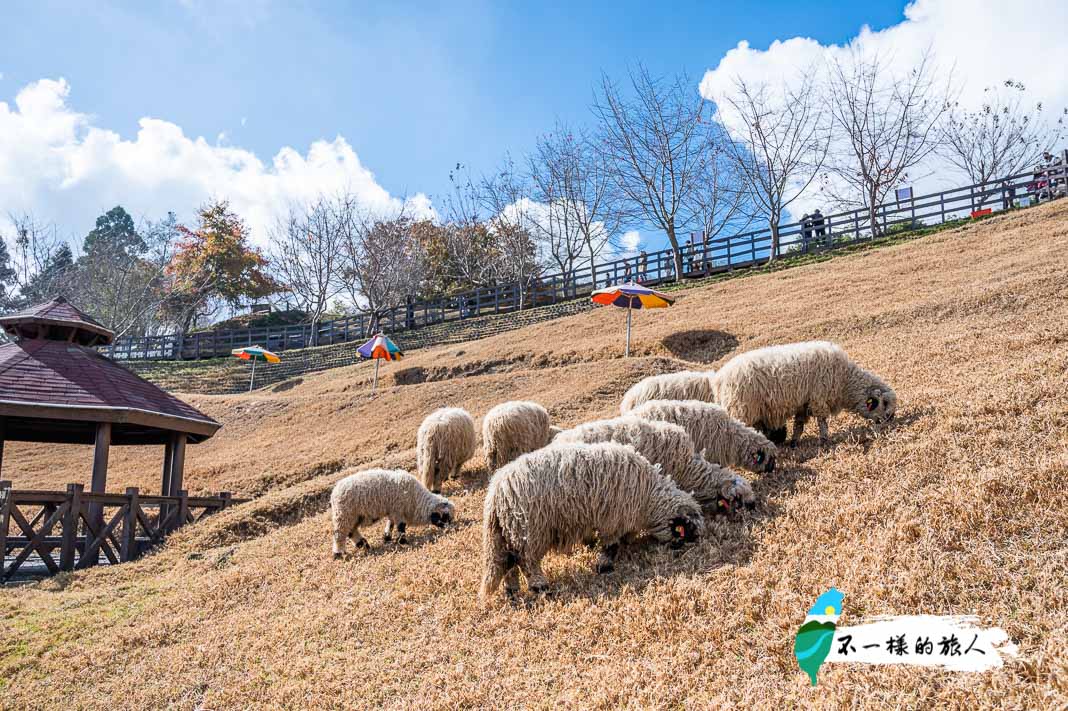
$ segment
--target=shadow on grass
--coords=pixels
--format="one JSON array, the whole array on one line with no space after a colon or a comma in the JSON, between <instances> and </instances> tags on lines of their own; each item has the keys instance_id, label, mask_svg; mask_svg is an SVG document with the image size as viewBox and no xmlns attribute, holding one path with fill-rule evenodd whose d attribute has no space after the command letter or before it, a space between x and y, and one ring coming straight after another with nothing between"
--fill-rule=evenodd
<instances>
[{"instance_id":1,"label":"shadow on grass","mask_svg":"<svg viewBox=\"0 0 1068 711\"><path fill-rule=\"evenodd\" d=\"M748 564L756 550L753 532L782 513L782 506L771 502L795 491L798 481L815 477L815 471L808 467L792 464L769 474L761 475L752 482L757 503L754 509L736 512L726 516L706 516L706 535L699 543L675 550L647 538L621 549L612 573L598 575L591 564L599 553L599 549L587 553L591 563L571 573L550 577L550 592L547 599L564 602L580 599L593 599L618 596L622 593L639 593L650 585L671 577L703 575L727 565L741 566ZM513 604L529 606L536 605L541 598L532 594L525 587Z\"/></svg>"},{"instance_id":2,"label":"shadow on grass","mask_svg":"<svg viewBox=\"0 0 1068 711\"><path fill-rule=\"evenodd\" d=\"M712 363L737 348L738 340L734 335L718 330L705 329L707 330L690 330L675 332L662 339L663 345L676 357L691 361L703 363Z\"/></svg>"},{"instance_id":3,"label":"shadow on grass","mask_svg":"<svg viewBox=\"0 0 1068 711\"><path fill-rule=\"evenodd\" d=\"M825 444L820 442L814 417L805 430L813 434L803 434L797 447L782 446L780 450L795 461L803 463L825 452L832 451L842 444L857 444L866 452L878 438L896 430L908 427L935 412L932 407L910 408L891 422L878 428L870 422L855 420L849 427L831 431L830 441Z\"/></svg>"}]
</instances>

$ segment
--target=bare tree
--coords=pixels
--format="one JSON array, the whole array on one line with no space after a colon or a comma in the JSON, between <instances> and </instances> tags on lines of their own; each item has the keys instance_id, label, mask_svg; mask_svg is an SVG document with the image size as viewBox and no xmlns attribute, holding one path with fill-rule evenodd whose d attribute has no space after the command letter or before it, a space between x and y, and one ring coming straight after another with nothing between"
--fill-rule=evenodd
<instances>
[{"instance_id":1,"label":"bare tree","mask_svg":"<svg viewBox=\"0 0 1068 711\"><path fill-rule=\"evenodd\" d=\"M845 61L838 60L831 63L828 94L826 103L841 143L836 142L833 155L828 164L832 179L827 182L829 193L842 205L860 205L866 209L873 236L881 233L878 217L878 207L892 190L903 180L938 147L939 127L949 104L950 77L940 80L930 52L925 52L917 64L906 72L894 73L889 61L878 55L867 57L859 48L853 48Z\"/></svg>"},{"instance_id":2,"label":"bare tree","mask_svg":"<svg viewBox=\"0 0 1068 711\"><path fill-rule=\"evenodd\" d=\"M22 301L39 299L59 292L65 289L71 276L73 257L69 247L59 234L55 224L41 222L29 213L13 214L8 216L14 230L12 267L14 271L14 283L17 287Z\"/></svg>"},{"instance_id":3,"label":"bare tree","mask_svg":"<svg viewBox=\"0 0 1068 711\"><path fill-rule=\"evenodd\" d=\"M967 175L972 184L984 186L995 178L1019 174L1032 166L1045 153L1053 150L1064 133L1068 107L1054 116L1055 120L1046 121L1043 104L1024 105L1024 96L1026 89L1023 83L1009 79L999 87L986 87L979 109L971 110L963 108L956 101L947 111L940 129L941 137L939 152L951 163ZM988 197L984 195L979 202L980 207Z\"/></svg>"},{"instance_id":4,"label":"bare tree","mask_svg":"<svg viewBox=\"0 0 1068 711\"><path fill-rule=\"evenodd\" d=\"M363 213L353 200L344 200L345 237L341 275L343 284L356 310L371 317L371 331L379 331L383 315L404 304L411 295L418 292L424 276L424 254L413 229L416 221L402 212L393 218L375 219Z\"/></svg>"},{"instance_id":5,"label":"bare tree","mask_svg":"<svg viewBox=\"0 0 1068 711\"><path fill-rule=\"evenodd\" d=\"M285 289L294 296L300 309L306 312L308 320L313 323L319 321L329 306L330 300L342 291L343 285L338 278L349 228L349 222L353 208L351 196L340 194L334 197L321 196L309 204L291 206L286 217L280 219L271 233L271 247L272 265Z\"/></svg>"},{"instance_id":6,"label":"bare tree","mask_svg":"<svg viewBox=\"0 0 1068 711\"><path fill-rule=\"evenodd\" d=\"M701 189L696 192L695 199L697 205L698 225L701 229L703 242L707 244L729 229L734 233L744 231L754 220L753 205L749 197L743 177L731 157L731 149L727 146L731 140L722 129L710 134L709 155L703 177Z\"/></svg>"},{"instance_id":7,"label":"bare tree","mask_svg":"<svg viewBox=\"0 0 1068 711\"><path fill-rule=\"evenodd\" d=\"M520 286L520 298L519 309L523 308L527 289L540 272L538 249L530 228L532 205L529 185L520 174L511 158L506 156L501 168L491 176L483 176L478 188L479 200L487 215L485 220L497 246L495 278L499 282L518 282Z\"/></svg>"},{"instance_id":8,"label":"bare tree","mask_svg":"<svg viewBox=\"0 0 1068 711\"><path fill-rule=\"evenodd\" d=\"M566 276L572 277L582 255L590 266L593 283L596 283L596 261L620 226L621 217L617 202L613 200L612 175L604 153L599 151L585 132L574 130L558 122L552 133L543 135L538 139L534 153L529 157L531 180L535 189L534 198L546 207L541 219L535 220L540 230L547 232L553 259Z\"/></svg>"},{"instance_id":9,"label":"bare tree","mask_svg":"<svg viewBox=\"0 0 1068 711\"><path fill-rule=\"evenodd\" d=\"M722 144L748 190L748 195L759 215L766 219L771 233L770 263L779 255L779 226L788 207L807 190L815 179L827 156L829 141L828 127L822 119L815 86L815 71L809 69L802 72L797 80L772 87L766 83L752 84L736 77L731 93L715 98L721 109L725 109L736 140L726 142Z\"/></svg>"},{"instance_id":10,"label":"bare tree","mask_svg":"<svg viewBox=\"0 0 1068 711\"><path fill-rule=\"evenodd\" d=\"M705 171L707 156L705 105L694 84L683 73L668 80L653 77L643 65L628 73L632 98L625 98L619 87L604 75L593 109L600 122L600 142L610 168L626 219L633 222L649 221L665 231L674 253L676 275L682 275L682 260L679 248L678 234L693 224L697 210L695 198Z\"/></svg>"}]
</instances>

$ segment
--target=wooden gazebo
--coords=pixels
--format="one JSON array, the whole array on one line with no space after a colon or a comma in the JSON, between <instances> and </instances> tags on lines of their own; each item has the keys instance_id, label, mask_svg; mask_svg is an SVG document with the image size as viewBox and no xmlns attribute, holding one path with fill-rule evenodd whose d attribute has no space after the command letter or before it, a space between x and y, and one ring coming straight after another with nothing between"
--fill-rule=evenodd
<instances>
[{"instance_id":1,"label":"wooden gazebo","mask_svg":"<svg viewBox=\"0 0 1068 711\"><path fill-rule=\"evenodd\" d=\"M0 325L13 341L0 345L0 480L2 475L4 441L91 444L95 447L88 495L106 493L109 450L112 445L164 445L160 497L178 497L182 489L186 443L197 443L211 437L221 425L208 416L97 352L93 347L111 343L114 333L61 297L47 303L0 317ZM90 529L103 530L103 503L88 503L84 517ZM6 535L7 519L0 521L0 542Z\"/></svg>"}]
</instances>

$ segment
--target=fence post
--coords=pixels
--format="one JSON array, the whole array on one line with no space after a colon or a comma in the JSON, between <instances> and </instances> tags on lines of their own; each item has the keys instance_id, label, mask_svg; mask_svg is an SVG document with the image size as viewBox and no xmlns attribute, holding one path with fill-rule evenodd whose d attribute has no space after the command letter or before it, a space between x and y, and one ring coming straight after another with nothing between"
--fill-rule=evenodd
<instances>
[{"instance_id":1,"label":"fence post","mask_svg":"<svg viewBox=\"0 0 1068 711\"><path fill-rule=\"evenodd\" d=\"M137 513L139 506L138 487L128 487L126 491L127 505L123 522L123 530L120 554L120 562L127 562L136 558L138 553L136 535L137 521Z\"/></svg>"},{"instance_id":2,"label":"fence post","mask_svg":"<svg viewBox=\"0 0 1068 711\"><path fill-rule=\"evenodd\" d=\"M178 511L178 517L172 529L175 530L185 525L188 514L188 494L187 490L183 489L177 493L180 499Z\"/></svg>"},{"instance_id":3,"label":"fence post","mask_svg":"<svg viewBox=\"0 0 1068 711\"><path fill-rule=\"evenodd\" d=\"M80 520L82 484L67 484L67 499L68 509L62 523L62 537L60 563L60 569L66 571L74 570L74 557ZM88 564L96 564L95 559Z\"/></svg>"},{"instance_id":4,"label":"fence post","mask_svg":"<svg viewBox=\"0 0 1068 711\"><path fill-rule=\"evenodd\" d=\"M13 506L11 483L9 480L0 480L0 581L5 578L4 562L6 557L7 549L7 541L11 507Z\"/></svg>"}]
</instances>

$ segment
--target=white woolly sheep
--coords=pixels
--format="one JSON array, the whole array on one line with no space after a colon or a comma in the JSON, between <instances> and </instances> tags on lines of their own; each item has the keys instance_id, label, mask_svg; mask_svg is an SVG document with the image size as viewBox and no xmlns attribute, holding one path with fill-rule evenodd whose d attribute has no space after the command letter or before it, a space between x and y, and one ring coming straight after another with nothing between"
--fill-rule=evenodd
<instances>
[{"instance_id":1,"label":"white woolly sheep","mask_svg":"<svg viewBox=\"0 0 1068 711\"><path fill-rule=\"evenodd\" d=\"M658 541L678 546L695 541L704 531L704 522L699 504L631 447L615 443L581 444L554 444L525 455L497 471L490 481L485 502L483 529L483 577L480 594L483 599L496 590L502 580L510 597L519 590L518 570L522 571L532 592L545 592L549 585L541 569L541 559L551 550L566 550L597 535L604 545L597 566L598 573L611 572L621 539L647 533Z\"/></svg>"},{"instance_id":2,"label":"white woolly sheep","mask_svg":"<svg viewBox=\"0 0 1068 711\"><path fill-rule=\"evenodd\" d=\"M461 408L440 408L425 418L418 431L416 453L419 476L424 485L434 493L440 493L443 482L451 476L457 477L464 463L473 456L477 445L474 421L469 413Z\"/></svg>"},{"instance_id":3,"label":"white woolly sheep","mask_svg":"<svg viewBox=\"0 0 1068 711\"><path fill-rule=\"evenodd\" d=\"M691 438L695 449L710 462L728 467L741 467L754 472L771 472L775 467L777 449L764 435L730 416L722 406L706 402L653 400L638 406L630 414L644 419L664 421L681 426Z\"/></svg>"},{"instance_id":4,"label":"white woolly sheep","mask_svg":"<svg viewBox=\"0 0 1068 711\"><path fill-rule=\"evenodd\" d=\"M669 475L682 490L690 493L704 507L714 507L715 513L725 513L738 506L753 507L755 499L750 483L742 477L723 467L709 462L695 453L692 441L684 429L672 423L627 416L586 423L563 432L554 440L554 444L577 442L593 443L610 441L631 446L653 464L661 465L663 473Z\"/></svg>"},{"instance_id":5,"label":"white woolly sheep","mask_svg":"<svg viewBox=\"0 0 1068 711\"><path fill-rule=\"evenodd\" d=\"M714 381L716 399L733 416L767 433L772 440L780 444L786 441L787 419L795 418L791 445L796 445L809 417L817 417L822 442L829 439L827 418L842 411L851 411L878 424L889 422L896 415L897 395L882 379L855 364L839 346L830 342L813 341L757 349L734 357L720 370Z\"/></svg>"},{"instance_id":6,"label":"white woolly sheep","mask_svg":"<svg viewBox=\"0 0 1068 711\"><path fill-rule=\"evenodd\" d=\"M394 528L398 535L398 543L406 545L406 525L433 525L440 528L448 524L453 518L453 505L445 498L427 490L414 475L402 470L371 469L346 476L335 485L330 498L332 518L334 558L340 558L344 552L346 538L351 538L357 548L371 548L359 530L360 526L370 525L383 518L388 518L383 537L386 542L391 541Z\"/></svg>"},{"instance_id":7,"label":"white woolly sheep","mask_svg":"<svg viewBox=\"0 0 1068 711\"><path fill-rule=\"evenodd\" d=\"M482 439L488 468L491 473L522 455L539 449L548 444L560 429L550 425L550 417L546 409L538 403L530 401L509 401L495 406L484 417L482 423Z\"/></svg>"},{"instance_id":8,"label":"white woolly sheep","mask_svg":"<svg viewBox=\"0 0 1068 711\"><path fill-rule=\"evenodd\" d=\"M647 377L635 384L625 393L620 406L620 412L624 415L643 403L654 400L693 400L713 402L712 380L716 374L714 370L706 371L684 371Z\"/></svg>"}]
</instances>

